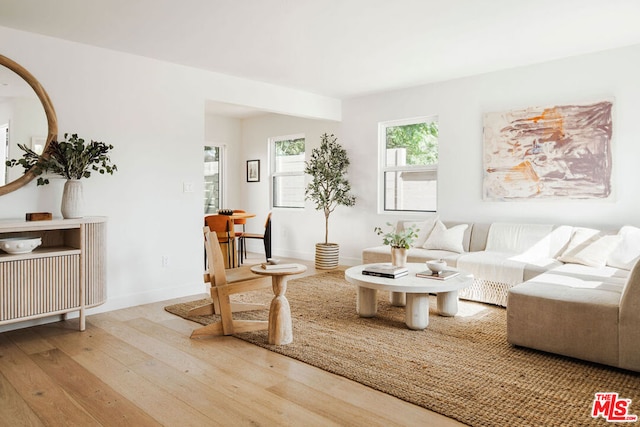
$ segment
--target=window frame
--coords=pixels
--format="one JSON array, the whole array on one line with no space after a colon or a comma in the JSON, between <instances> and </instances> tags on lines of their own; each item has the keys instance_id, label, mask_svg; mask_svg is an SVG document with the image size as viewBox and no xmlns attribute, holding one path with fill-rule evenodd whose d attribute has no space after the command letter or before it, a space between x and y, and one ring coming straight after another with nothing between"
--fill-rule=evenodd
<instances>
[{"instance_id":1,"label":"window frame","mask_svg":"<svg viewBox=\"0 0 640 427\"><path fill-rule=\"evenodd\" d=\"M305 146L303 154L303 161L306 162L306 151L307 153L306 136L303 132L298 134L282 135L268 138L269 171L269 192L271 209L292 209L296 210L305 208L305 197L301 201L301 206L276 206L274 198L275 196L274 182L275 178L285 176L301 176L306 185L306 180L304 168L298 172L276 172L276 156L275 143L286 140L305 139Z\"/></svg>"},{"instance_id":2,"label":"window frame","mask_svg":"<svg viewBox=\"0 0 640 427\"><path fill-rule=\"evenodd\" d=\"M207 147L213 147L218 148L219 152L219 183L218 181L219 189L219 203L220 207L226 206L226 195L227 191L226 185L227 181L226 176L226 157L227 159L226 150L227 148L226 144L209 142L205 142L203 145L203 150ZM204 185L203 192L206 191L206 182ZM205 215L210 215L214 213L206 213L205 211ZM205 176L203 173L203 181Z\"/></svg>"},{"instance_id":3,"label":"window frame","mask_svg":"<svg viewBox=\"0 0 640 427\"><path fill-rule=\"evenodd\" d=\"M428 213L434 213L438 212L439 199L438 182L438 171L439 161L434 165L416 165L394 166L386 166L386 129L390 127L402 126L423 123L434 122L438 123L438 115L431 115L386 121L378 123L378 214L383 214L396 215L400 214L417 215ZM386 209L386 198L387 198L385 182L386 173L391 172L422 172L430 174L435 172L436 178L435 210L397 209ZM438 134L438 153L440 146L440 139Z\"/></svg>"}]
</instances>

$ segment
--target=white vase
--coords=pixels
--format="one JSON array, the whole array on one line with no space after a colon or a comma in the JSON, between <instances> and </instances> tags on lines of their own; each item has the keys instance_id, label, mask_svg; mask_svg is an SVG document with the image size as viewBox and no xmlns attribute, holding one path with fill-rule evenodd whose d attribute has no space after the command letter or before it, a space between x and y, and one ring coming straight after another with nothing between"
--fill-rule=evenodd
<instances>
[{"instance_id":1,"label":"white vase","mask_svg":"<svg viewBox=\"0 0 640 427\"><path fill-rule=\"evenodd\" d=\"M407 249L395 247L391 247L391 260L393 266L404 267L407 262Z\"/></svg>"},{"instance_id":2,"label":"white vase","mask_svg":"<svg viewBox=\"0 0 640 427\"><path fill-rule=\"evenodd\" d=\"M62 198L61 211L63 218L67 219L72 218L82 218L84 209L83 188L82 181L77 179L70 179L65 182Z\"/></svg>"}]
</instances>

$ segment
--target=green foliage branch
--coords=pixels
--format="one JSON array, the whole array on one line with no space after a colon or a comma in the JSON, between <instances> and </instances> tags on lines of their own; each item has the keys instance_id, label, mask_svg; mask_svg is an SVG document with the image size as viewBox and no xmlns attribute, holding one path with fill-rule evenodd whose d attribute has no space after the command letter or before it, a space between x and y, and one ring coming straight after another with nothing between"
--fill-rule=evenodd
<instances>
[{"instance_id":1,"label":"green foliage branch","mask_svg":"<svg viewBox=\"0 0 640 427\"><path fill-rule=\"evenodd\" d=\"M350 164L346 150L338 143L336 138L333 134L329 135L325 133L321 137L321 146L312 150L310 160L305 163L305 173L311 175L312 180L305 189L305 199L314 201L316 210L323 210L325 217L325 244L328 244L329 215L339 206L354 206L356 198L350 194L351 187L347 177L347 171Z\"/></svg>"},{"instance_id":2,"label":"green foliage branch","mask_svg":"<svg viewBox=\"0 0 640 427\"><path fill-rule=\"evenodd\" d=\"M417 232L419 231L414 224L400 231L397 231L396 227L387 221L386 225L392 228L390 231L386 232L379 227L375 227L374 230L377 235L383 235L383 244L396 248L402 248L409 249L414 241L418 236Z\"/></svg>"},{"instance_id":3,"label":"green foliage branch","mask_svg":"<svg viewBox=\"0 0 640 427\"><path fill-rule=\"evenodd\" d=\"M49 180L39 175L47 173L58 175L68 179L90 178L92 170L101 174L112 174L117 170L117 166L112 163L108 154L114 147L98 141L92 141L88 144L76 134L69 135L65 132L63 141L51 141L48 145L45 153L39 155L24 144L18 144L18 147L25 152L20 159L7 160L6 165L10 167L21 165L27 171L31 170L38 177L36 185L44 185L49 184Z\"/></svg>"}]
</instances>

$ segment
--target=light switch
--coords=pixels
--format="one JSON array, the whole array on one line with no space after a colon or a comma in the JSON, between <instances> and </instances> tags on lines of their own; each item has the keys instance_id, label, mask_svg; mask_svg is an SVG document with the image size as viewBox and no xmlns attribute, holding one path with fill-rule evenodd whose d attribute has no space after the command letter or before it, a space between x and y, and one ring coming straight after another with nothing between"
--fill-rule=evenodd
<instances>
[{"instance_id":1,"label":"light switch","mask_svg":"<svg viewBox=\"0 0 640 427\"><path fill-rule=\"evenodd\" d=\"M186 193L193 193L194 191L194 184L191 182L183 182L183 192Z\"/></svg>"}]
</instances>

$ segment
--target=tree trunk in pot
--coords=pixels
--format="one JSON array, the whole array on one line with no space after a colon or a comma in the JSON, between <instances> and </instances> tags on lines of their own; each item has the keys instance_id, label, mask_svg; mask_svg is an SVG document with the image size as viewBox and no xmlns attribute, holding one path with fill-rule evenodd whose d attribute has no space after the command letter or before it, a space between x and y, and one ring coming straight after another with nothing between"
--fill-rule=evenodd
<instances>
[{"instance_id":1,"label":"tree trunk in pot","mask_svg":"<svg viewBox=\"0 0 640 427\"><path fill-rule=\"evenodd\" d=\"M339 245L335 243L316 243L315 262L315 267L319 269L333 269L337 267L339 262Z\"/></svg>"},{"instance_id":2,"label":"tree trunk in pot","mask_svg":"<svg viewBox=\"0 0 640 427\"><path fill-rule=\"evenodd\" d=\"M84 213L83 184L81 180L75 179L70 179L65 182L62 198L61 211L63 218L69 219L70 218L79 218L83 217Z\"/></svg>"}]
</instances>

